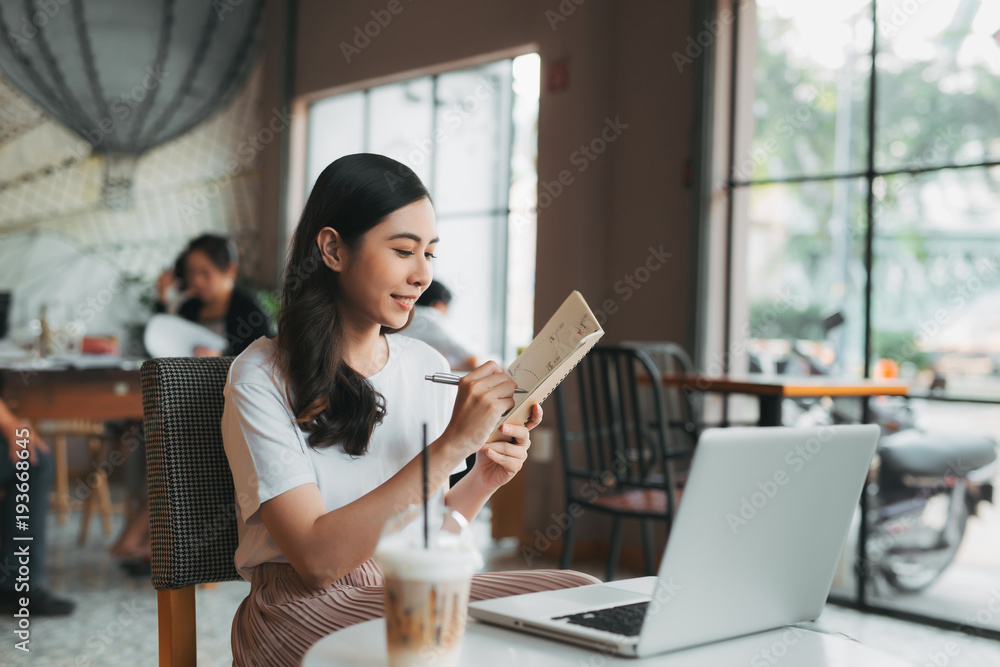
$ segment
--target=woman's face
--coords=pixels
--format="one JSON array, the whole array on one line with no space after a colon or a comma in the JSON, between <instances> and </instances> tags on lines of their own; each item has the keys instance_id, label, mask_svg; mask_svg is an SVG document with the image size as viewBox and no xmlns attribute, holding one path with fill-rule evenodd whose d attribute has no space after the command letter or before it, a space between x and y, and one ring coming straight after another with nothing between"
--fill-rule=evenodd
<instances>
[{"instance_id":1,"label":"woman's face","mask_svg":"<svg viewBox=\"0 0 1000 667\"><path fill-rule=\"evenodd\" d=\"M392 213L361 237L360 246L353 250L344 249L344 263L339 276L343 299L341 306L344 315L362 326L377 325L395 329L403 327L407 322L414 303L433 278L432 254L438 240L434 210L428 199L421 199Z\"/></svg>"},{"instance_id":2,"label":"woman's face","mask_svg":"<svg viewBox=\"0 0 1000 667\"><path fill-rule=\"evenodd\" d=\"M219 269L203 251L195 249L188 252L184 262L185 280L190 295L197 298L206 303L216 302L222 299L228 298L233 289L236 267L232 265L226 270Z\"/></svg>"}]
</instances>

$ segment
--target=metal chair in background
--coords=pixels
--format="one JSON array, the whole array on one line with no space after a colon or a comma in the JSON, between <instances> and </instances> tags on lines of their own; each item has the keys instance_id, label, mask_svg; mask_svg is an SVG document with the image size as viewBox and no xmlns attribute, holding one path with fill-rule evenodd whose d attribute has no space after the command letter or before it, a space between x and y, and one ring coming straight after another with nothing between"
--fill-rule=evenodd
<instances>
[{"instance_id":1,"label":"metal chair in background","mask_svg":"<svg viewBox=\"0 0 1000 667\"><path fill-rule=\"evenodd\" d=\"M617 571L624 518L640 520L647 573L656 573L650 521L664 521L668 530L677 509L679 484L674 471L674 463L690 457L692 452L678 451L672 446L658 368L647 352L633 347L599 347L593 349L555 393L563 465L568 518L561 567L568 568L571 562L577 517L580 507L610 515L614 519L606 579L611 580ZM572 385L576 385L577 398L574 419L579 428L570 428L567 406ZM642 394L648 390L652 400L644 400Z\"/></svg>"},{"instance_id":2,"label":"metal chair in background","mask_svg":"<svg viewBox=\"0 0 1000 667\"><path fill-rule=\"evenodd\" d=\"M703 392L679 385L663 385L660 390L664 403L663 410L667 416L669 433L674 439L673 446L676 451L693 450L704 427L703 416ZM620 346L640 349L647 353L657 367L661 375L682 375L695 373L695 367L686 351L676 343L664 341L624 341Z\"/></svg>"}]
</instances>

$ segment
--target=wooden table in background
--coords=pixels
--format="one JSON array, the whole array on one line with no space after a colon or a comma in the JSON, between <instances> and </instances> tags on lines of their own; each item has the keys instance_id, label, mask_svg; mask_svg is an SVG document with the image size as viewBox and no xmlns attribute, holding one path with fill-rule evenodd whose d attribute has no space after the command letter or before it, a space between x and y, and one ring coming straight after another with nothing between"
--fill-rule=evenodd
<instances>
[{"instance_id":1,"label":"wooden table in background","mask_svg":"<svg viewBox=\"0 0 1000 667\"><path fill-rule=\"evenodd\" d=\"M21 369L0 366L0 396L18 417L34 422L49 420L82 420L89 423L126 419L142 421L143 415L140 373L137 362L125 362L122 367L111 367L76 369L59 368ZM66 437L60 434L50 443L55 466L53 509L59 523L64 523L72 504L69 492L69 466ZM102 468L97 469L93 492L84 503L84 514L79 543L84 544L91 515L96 503L102 516L105 535L111 533L111 513L116 509L111 503L106 471ZM104 458L99 439L89 438L90 457Z\"/></svg>"},{"instance_id":2,"label":"wooden table in background","mask_svg":"<svg viewBox=\"0 0 1000 667\"><path fill-rule=\"evenodd\" d=\"M858 379L841 379L818 376L805 377L756 375L711 377L699 374L670 374L662 376L663 383L670 386L679 386L685 389L722 393L734 393L754 395L758 397L760 408L758 426L781 426L782 399L792 397L829 397L907 396L909 390L908 385L899 381L878 381Z\"/></svg>"},{"instance_id":3,"label":"wooden table in background","mask_svg":"<svg viewBox=\"0 0 1000 667\"><path fill-rule=\"evenodd\" d=\"M51 419L83 419L93 421L128 419L143 420L140 371L136 368L114 368L18 370L0 367L0 396L17 416L32 421Z\"/></svg>"}]
</instances>

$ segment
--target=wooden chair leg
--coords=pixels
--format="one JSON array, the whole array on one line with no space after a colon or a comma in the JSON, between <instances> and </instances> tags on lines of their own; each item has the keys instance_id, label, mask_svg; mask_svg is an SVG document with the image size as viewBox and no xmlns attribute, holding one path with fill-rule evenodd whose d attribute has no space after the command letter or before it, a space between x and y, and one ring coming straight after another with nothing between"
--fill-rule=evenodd
<instances>
[{"instance_id":1,"label":"wooden chair leg","mask_svg":"<svg viewBox=\"0 0 1000 667\"><path fill-rule=\"evenodd\" d=\"M94 510L95 504L94 500L95 490L91 489L87 498L84 500L80 526L80 530L78 536L78 543L81 547L85 545L88 537L89 527Z\"/></svg>"},{"instance_id":2,"label":"wooden chair leg","mask_svg":"<svg viewBox=\"0 0 1000 667\"><path fill-rule=\"evenodd\" d=\"M112 507L106 471L103 466L103 440L98 437L90 437L88 441L91 462L95 468L93 487L84 503L80 529L78 537L78 545L84 546L87 540L90 524L94 515L95 511L100 513L104 536L109 536L113 533L112 518Z\"/></svg>"},{"instance_id":3,"label":"wooden chair leg","mask_svg":"<svg viewBox=\"0 0 1000 667\"><path fill-rule=\"evenodd\" d=\"M103 532L106 537L111 535L113 531L112 520L112 507L106 473L99 471L95 475L94 486L84 504L78 541L79 545L83 547L86 543L90 524L96 510L100 514Z\"/></svg>"},{"instance_id":4,"label":"wooden chair leg","mask_svg":"<svg viewBox=\"0 0 1000 667\"><path fill-rule=\"evenodd\" d=\"M96 486L98 507L101 517L103 532L106 537L111 535L113 531L112 518L112 507L107 470L105 466L104 439L97 437L90 439L90 447L93 461L97 462L98 478Z\"/></svg>"},{"instance_id":5,"label":"wooden chair leg","mask_svg":"<svg viewBox=\"0 0 1000 667\"><path fill-rule=\"evenodd\" d=\"M195 585L191 585L180 589L162 589L157 591L159 658L159 667L195 667L196 660Z\"/></svg>"},{"instance_id":6,"label":"wooden chair leg","mask_svg":"<svg viewBox=\"0 0 1000 667\"><path fill-rule=\"evenodd\" d=\"M613 519L613 525L611 545L611 550L607 565L606 581L613 581L617 569L622 536L622 518L616 515Z\"/></svg>"},{"instance_id":7,"label":"wooden chair leg","mask_svg":"<svg viewBox=\"0 0 1000 667\"><path fill-rule=\"evenodd\" d=\"M95 510L97 493L100 483L100 468L95 472L94 486L88 490L87 498L84 498L81 518L80 529L78 536L78 545L83 546L86 544L89 531L89 527ZM93 438L88 438L88 444L91 463L95 457Z\"/></svg>"},{"instance_id":8,"label":"wooden chair leg","mask_svg":"<svg viewBox=\"0 0 1000 667\"><path fill-rule=\"evenodd\" d=\"M58 522L61 526L66 523L67 516L69 509L69 479L67 445L67 436L63 434L56 434L53 440L53 457L55 466L54 495L52 506L52 510L56 516Z\"/></svg>"},{"instance_id":9,"label":"wooden chair leg","mask_svg":"<svg viewBox=\"0 0 1000 667\"><path fill-rule=\"evenodd\" d=\"M106 473L102 473L100 483L98 500L103 532L106 537L111 536L113 532L112 517L113 512L110 494L110 489Z\"/></svg>"}]
</instances>

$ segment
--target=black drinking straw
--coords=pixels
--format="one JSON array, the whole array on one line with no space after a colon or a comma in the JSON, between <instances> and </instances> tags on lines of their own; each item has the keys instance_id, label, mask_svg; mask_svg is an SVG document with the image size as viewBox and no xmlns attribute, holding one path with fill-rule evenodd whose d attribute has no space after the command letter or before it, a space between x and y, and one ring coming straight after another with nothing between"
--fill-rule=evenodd
<instances>
[{"instance_id":1,"label":"black drinking straw","mask_svg":"<svg viewBox=\"0 0 1000 667\"><path fill-rule=\"evenodd\" d=\"M427 505L428 499L428 461L427 438L427 424L423 423L423 445L421 457L422 465L422 484L423 506L423 528L424 548L429 549L428 526L428 509Z\"/></svg>"}]
</instances>

